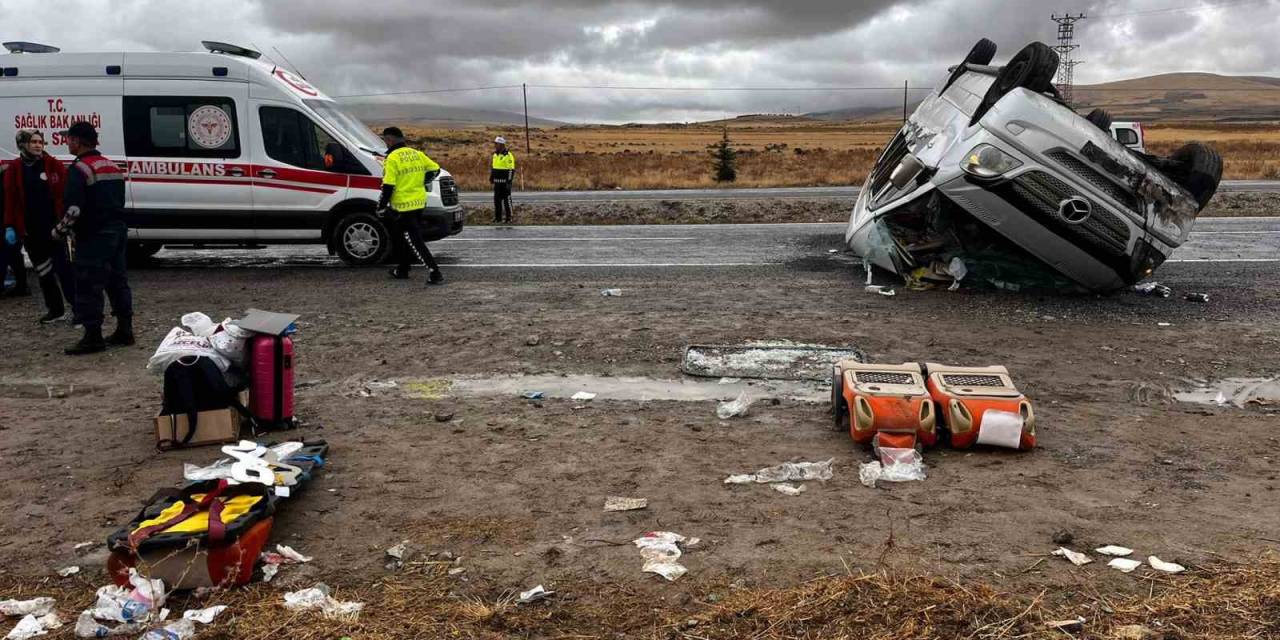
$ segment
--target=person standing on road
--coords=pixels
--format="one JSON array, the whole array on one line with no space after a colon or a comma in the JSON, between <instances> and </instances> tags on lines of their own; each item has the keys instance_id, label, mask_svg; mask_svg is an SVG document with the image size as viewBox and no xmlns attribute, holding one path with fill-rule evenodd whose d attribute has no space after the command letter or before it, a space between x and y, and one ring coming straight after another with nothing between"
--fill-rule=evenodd
<instances>
[{"instance_id":1,"label":"person standing on road","mask_svg":"<svg viewBox=\"0 0 1280 640\"><path fill-rule=\"evenodd\" d=\"M500 224L504 222L508 224L512 223L512 208L511 199L512 187L516 171L516 162L514 156L507 147L505 138L499 135L495 140L495 149L492 159L490 180L494 190L494 224Z\"/></svg>"},{"instance_id":2,"label":"person standing on road","mask_svg":"<svg viewBox=\"0 0 1280 640\"><path fill-rule=\"evenodd\" d=\"M59 243L73 233L76 241L73 269L75 275L73 316L84 325L84 335L80 341L64 350L69 355L80 355L104 351L107 344L125 346L134 344L132 295L126 272L127 229L123 216L125 197L125 174L116 164L97 151L98 133L88 122L75 122L63 135L69 150L76 158L68 171L64 200L66 212L50 234ZM102 333L104 318L104 288L117 322L116 331L104 340Z\"/></svg>"},{"instance_id":3,"label":"person standing on road","mask_svg":"<svg viewBox=\"0 0 1280 640\"><path fill-rule=\"evenodd\" d=\"M20 157L0 165L0 171L3 175L5 241L16 248L24 245L37 273L47 312L38 322L47 324L65 318L64 295L68 304L74 301L74 284L65 242L53 239L52 232L63 214L63 192L67 179L67 169L63 163L45 152L43 135L35 129L20 129L15 137Z\"/></svg>"},{"instance_id":4,"label":"person standing on road","mask_svg":"<svg viewBox=\"0 0 1280 640\"><path fill-rule=\"evenodd\" d=\"M378 213L388 221L394 235L397 266L390 271L394 279L408 279L413 255L429 269L427 284L441 284L443 277L435 260L422 238L422 218L431 184L440 171L440 166L423 152L406 146L404 135L398 127L387 127L382 133L383 140L389 146L384 168L381 198L378 205Z\"/></svg>"}]
</instances>

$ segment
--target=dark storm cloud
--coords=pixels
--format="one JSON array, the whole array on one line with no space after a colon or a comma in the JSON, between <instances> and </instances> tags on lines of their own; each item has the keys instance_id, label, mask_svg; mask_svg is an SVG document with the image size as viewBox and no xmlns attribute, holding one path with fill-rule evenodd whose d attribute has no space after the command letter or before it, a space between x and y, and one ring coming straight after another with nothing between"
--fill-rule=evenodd
<instances>
[{"instance_id":1,"label":"dark storm cloud","mask_svg":"<svg viewBox=\"0 0 1280 640\"><path fill-rule=\"evenodd\" d=\"M0 0L0 20L27 30L10 36L52 41L68 49L191 49L202 39L218 39L258 46L271 55L277 46L317 84L333 95L528 83L532 85L737 86L891 86L932 84L982 36L1000 43L1000 61L1029 41L1055 38L1050 13L1068 10L1092 14L1076 28L1084 65L1077 69L1078 80L1096 82L1172 71L1197 70L1233 74L1280 74L1280 0L879 0L865 3L848 0L685 0L680 2L577 0L472 0L466 3L414 0L310 0L208 0L197 7L163 0L117 0L107 5L89 0L72 0L35 6L19 0ZM685 119L748 112L799 112L869 104L893 104L892 92L691 92L573 90L537 88L530 90L531 105L543 116L573 120ZM424 100L457 106L511 110L519 107L519 91L495 91L389 98L396 101ZM76 15L82 19L68 23L63 16Z\"/></svg>"}]
</instances>

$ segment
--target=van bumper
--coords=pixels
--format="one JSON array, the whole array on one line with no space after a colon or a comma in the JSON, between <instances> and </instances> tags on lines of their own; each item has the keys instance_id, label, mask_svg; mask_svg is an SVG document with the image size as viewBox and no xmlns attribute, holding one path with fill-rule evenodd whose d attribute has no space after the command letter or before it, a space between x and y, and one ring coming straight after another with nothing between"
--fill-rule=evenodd
<instances>
[{"instance_id":1,"label":"van bumper","mask_svg":"<svg viewBox=\"0 0 1280 640\"><path fill-rule=\"evenodd\" d=\"M423 240L429 242L443 239L450 236L459 234L463 230L465 222L465 212L462 206L459 204L446 207L428 207L423 213L422 228Z\"/></svg>"}]
</instances>

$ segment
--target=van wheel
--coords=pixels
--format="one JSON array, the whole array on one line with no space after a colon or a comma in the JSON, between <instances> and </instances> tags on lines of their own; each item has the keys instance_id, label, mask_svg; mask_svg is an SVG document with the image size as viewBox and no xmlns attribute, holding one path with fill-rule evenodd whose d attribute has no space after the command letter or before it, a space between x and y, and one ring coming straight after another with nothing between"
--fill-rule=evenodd
<instances>
[{"instance_id":1,"label":"van wheel","mask_svg":"<svg viewBox=\"0 0 1280 640\"><path fill-rule=\"evenodd\" d=\"M1024 88L1037 93L1050 92L1053 87L1052 83L1060 62L1059 56L1053 49L1041 42L1033 42L1022 49L1001 70L972 117L971 124L975 124L1002 98L1008 93L1017 88Z\"/></svg>"},{"instance_id":2,"label":"van wheel","mask_svg":"<svg viewBox=\"0 0 1280 640\"><path fill-rule=\"evenodd\" d=\"M962 63L953 70L942 90L943 92L960 77L965 73L966 65L989 65L994 58L998 45L989 39L983 38L974 45L964 59Z\"/></svg>"},{"instance_id":3,"label":"van wheel","mask_svg":"<svg viewBox=\"0 0 1280 640\"><path fill-rule=\"evenodd\" d=\"M149 263L154 256L163 248L163 244L151 242L131 242L127 244L126 253L126 258L127 264L131 266L138 265L143 265Z\"/></svg>"},{"instance_id":4,"label":"van wheel","mask_svg":"<svg viewBox=\"0 0 1280 640\"><path fill-rule=\"evenodd\" d=\"M341 219L334 229L334 245L341 260L351 266L365 266L381 264L391 252L391 235L384 223L373 213L365 212L351 213Z\"/></svg>"},{"instance_id":5,"label":"van wheel","mask_svg":"<svg viewBox=\"0 0 1280 640\"><path fill-rule=\"evenodd\" d=\"M1102 108L1098 108L1091 111L1086 117L1087 120L1110 135L1113 119L1110 113Z\"/></svg>"},{"instance_id":6,"label":"van wheel","mask_svg":"<svg viewBox=\"0 0 1280 640\"><path fill-rule=\"evenodd\" d=\"M1197 201L1201 210L1209 203L1218 188L1223 170L1222 159L1216 151L1202 143L1192 142L1176 150L1168 159L1178 166L1178 170L1167 172L1177 183L1191 193Z\"/></svg>"}]
</instances>

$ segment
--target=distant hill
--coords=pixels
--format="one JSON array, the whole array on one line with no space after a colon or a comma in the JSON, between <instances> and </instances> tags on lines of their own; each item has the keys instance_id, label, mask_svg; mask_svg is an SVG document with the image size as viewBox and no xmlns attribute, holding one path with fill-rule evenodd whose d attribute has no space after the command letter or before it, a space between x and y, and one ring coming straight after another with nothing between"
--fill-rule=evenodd
<instances>
[{"instance_id":1,"label":"distant hill","mask_svg":"<svg viewBox=\"0 0 1280 640\"><path fill-rule=\"evenodd\" d=\"M357 117L371 125L382 125L389 124L442 127L461 127L477 125L524 125L524 113L495 110L475 109L418 103L356 102L344 102L344 106ZM554 120L530 117L528 122L531 127L556 127L567 123Z\"/></svg>"},{"instance_id":2,"label":"distant hill","mask_svg":"<svg viewBox=\"0 0 1280 640\"><path fill-rule=\"evenodd\" d=\"M1086 112L1095 107L1105 108L1117 119L1133 118L1148 121L1175 120L1212 120L1233 121L1280 120L1280 78L1261 76L1226 76L1209 73L1188 72L1166 74L1092 85L1080 85L1075 88L1074 102L1078 110ZM901 117L901 102L894 105L874 105L805 114L806 117L825 120L883 120ZM919 102L908 105L909 110L914 110Z\"/></svg>"}]
</instances>

